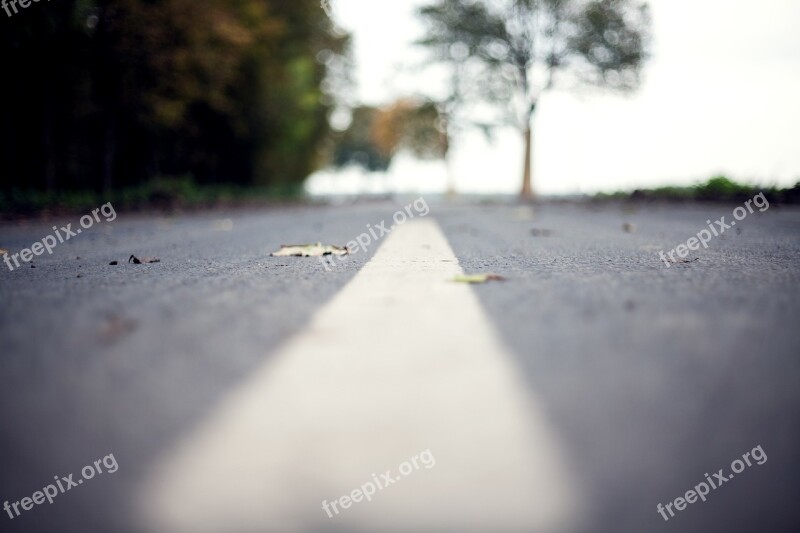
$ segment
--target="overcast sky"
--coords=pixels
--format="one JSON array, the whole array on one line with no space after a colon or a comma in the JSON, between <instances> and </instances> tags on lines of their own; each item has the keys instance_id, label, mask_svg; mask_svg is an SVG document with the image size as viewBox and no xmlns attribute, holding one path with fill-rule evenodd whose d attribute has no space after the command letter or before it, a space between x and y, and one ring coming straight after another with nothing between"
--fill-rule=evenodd
<instances>
[{"instance_id":1,"label":"overcast sky","mask_svg":"<svg viewBox=\"0 0 800 533\"><path fill-rule=\"evenodd\" d=\"M650 0L653 17L653 56L645 67L645 82L638 92L629 96L555 90L542 96L535 121L534 186L542 194L624 189L662 184L690 184L720 172L744 181L788 185L800 180L800 0ZM408 73L422 56L412 43L423 31L413 12L423 2L415 0L332 0L336 22L353 34L358 100L378 105L408 93L425 92L436 80ZM459 190L466 192L517 192L521 183L522 143L517 132L502 132L494 144L487 144L478 133L459 140L454 159ZM335 176L323 171L308 182L311 192L360 192L363 188L432 191L444 189L445 175L443 164L422 164L401 157L386 176L365 178L353 172Z\"/></svg>"}]
</instances>

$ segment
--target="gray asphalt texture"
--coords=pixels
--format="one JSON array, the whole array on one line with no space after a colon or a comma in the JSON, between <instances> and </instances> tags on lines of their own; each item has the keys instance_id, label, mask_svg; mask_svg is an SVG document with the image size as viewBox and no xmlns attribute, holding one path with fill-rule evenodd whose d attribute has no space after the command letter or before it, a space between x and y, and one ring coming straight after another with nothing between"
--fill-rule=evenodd
<instances>
[{"instance_id":1,"label":"gray asphalt texture","mask_svg":"<svg viewBox=\"0 0 800 533\"><path fill-rule=\"evenodd\" d=\"M682 243L723 215L730 221L733 206L585 205L549 203L529 209L510 205L436 205L430 207L467 273L494 272L509 279L473 288L565 446L592 504L588 531L800 531L800 290L800 209L777 206L752 214L690 257L698 261L667 267L656 254ZM13 273L0 263L0 500L19 501L61 477L113 452L120 470L100 476L12 520L0 509L2 531L136 531L130 496L149 462L203 417L223 394L233 389L350 280L381 243L326 270L314 259L268 257L279 245L318 241L342 245L382 220L390 220L398 205L385 203L164 216L118 213L116 221L100 223ZM762 466L752 466L667 522L655 511L715 473L760 444L768 459ZM78 216L53 220L0 225L0 247L15 251L47 236L54 224L78 223ZM160 257L161 263L135 265L125 263L130 255ZM624 222L635 224L635 232L622 231Z\"/></svg>"}]
</instances>

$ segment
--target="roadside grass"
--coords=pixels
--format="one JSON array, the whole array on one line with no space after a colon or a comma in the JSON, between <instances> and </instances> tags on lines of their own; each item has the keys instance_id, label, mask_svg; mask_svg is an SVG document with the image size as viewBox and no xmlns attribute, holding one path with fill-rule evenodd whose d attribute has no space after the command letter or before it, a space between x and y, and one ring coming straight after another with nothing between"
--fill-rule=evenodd
<instances>
[{"instance_id":1,"label":"roadside grass","mask_svg":"<svg viewBox=\"0 0 800 533\"><path fill-rule=\"evenodd\" d=\"M0 212L3 216L32 215L48 212L80 212L111 202L117 209L132 210L150 210L173 211L248 206L296 202L303 200L302 184L266 187L252 187L224 184L204 185L196 183L190 176L172 178L164 177L154 179L140 185L126 187L107 193L86 190L66 191L57 193L34 190L13 189L9 191L0 191Z\"/></svg>"},{"instance_id":2,"label":"roadside grass","mask_svg":"<svg viewBox=\"0 0 800 533\"><path fill-rule=\"evenodd\" d=\"M622 191L611 193L599 193L591 197L592 201L622 200L643 201L690 202L712 202L739 203L751 198L762 191L770 203L781 204L800 204L800 181L791 188L763 187L735 182L725 176L715 176L703 183L691 186L668 186L649 189L638 189L631 192Z\"/></svg>"}]
</instances>

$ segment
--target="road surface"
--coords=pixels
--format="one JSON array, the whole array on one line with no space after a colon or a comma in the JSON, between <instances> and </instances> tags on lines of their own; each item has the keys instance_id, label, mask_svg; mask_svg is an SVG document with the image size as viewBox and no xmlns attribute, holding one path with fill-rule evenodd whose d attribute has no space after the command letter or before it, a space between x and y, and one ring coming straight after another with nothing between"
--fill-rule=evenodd
<instances>
[{"instance_id":1,"label":"road surface","mask_svg":"<svg viewBox=\"0 0 800 533\"><path fill-rule=\"evenodd\" d=\"M402 202L158 216L119 212L114 222L101 221L15 271L0 268L0 503L19 504L0 515L3 531L587 531L787 531L800 529L800 424L800 210L776 206L751 214L686 258L693 262L666 265L658 256L680 245L724 215L729 224L734 206L592 206L550 203L529 208L503 204L457 205L429 202L427 215L412 207L401 225L392 218L415 198ZM317 242L344 245L383 223L392 232L370 239L365 250L326 265L314 258L269 257L282 244ZM16 252L80 217L0 225L0 247ZM22 501L70 474L81 483L25 511ZM469 287L449 281L458 273L496 272L508 280ZM709 483L721 469L727 481L692 503L674 501L702 483ZM368 483L380 486L370 501L340 500ZM127 264L129 255L160 257L159 264ZM106 471L83 480L84 465ZM396 481L380 483L386 470Z\"/></svg>"}]
</instances>

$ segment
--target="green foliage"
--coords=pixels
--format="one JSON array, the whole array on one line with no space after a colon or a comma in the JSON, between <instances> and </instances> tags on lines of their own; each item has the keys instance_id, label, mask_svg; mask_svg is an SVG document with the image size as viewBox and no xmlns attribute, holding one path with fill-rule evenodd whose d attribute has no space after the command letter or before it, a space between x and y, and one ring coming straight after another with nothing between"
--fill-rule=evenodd
<instances>
[{"instance_id":1,"label":"green foliage","mask_svg":"<svg viewBox=\"0 0 800 533\"><path fill-rule=\"evenodd\" d=\"M63 193L75 190L112 191L147 184L160 175L194 175L201 186L221 183L291 190L319 165L319 148L329 132L327 118L334 96L321 89L346 63L350 37L336 30L316 0L61 0L57 2L33 4L24 13L0 22L0 49L8 75L0 87L0 171L5 202L20 200L11 190L40 190Z\"/></svg>"},{"instance_id":2,"label":"green foliage","mask_svg":"<svg viewBox=\"0 0 800 533\"><path fill-rule=\"evenodd\" d=\"M440 126L442 118L436 104L430 101L411 99L400 99L389 105L378 110L371 129L371 139L378 147L381 153L388 157L392 157L404 149L408 150L420 159L427 160L443 158L446 154L448 148L445 135Z\"/></svg>"},{"instance_id":3,"label":"green foliage","mask_svg":"<svg viewBox=\"0 0 800 533\"><path fill-rule=\"evenodd\" d=\"M724 176L714 176L705 183L694 186L694 195L701 200L737 200L753 196L754 187L737 183Z\"/></svg>"},{"instance_id":4,"label":"green foliage","mask_svg":"<svg viewBox=\"0 0 800 533\"><path fill-rule=\"evenodd\" d=\"M527 126L539 95L556 84L558 74L569 74L583 81L618 90L628 90L637 87L641 67L647 57L650 21L647 6L630 0L436 0L420 9L419 14L427 26L427 34L419 43L431 49L433 61L462 66L462 74L470 78L484 100L506 107L509 93L516 92L522 104L519 115L522 127ZM493 80L504 80L499 86L493 84Z\"/></svg>"},{"instance_id":5,"label":"green foliage","mask_svg":"<svg viewBox=\"0 0 800 533\"><path fill-rule=\"evenodd\" d=\"M532 120L540 95L556 85L564 78L610 89L625 91L635 89L640 81L640 72L648 53L650 20L647 5L636 0L434 0L418 11L427 28L426 36L418 43L430 49L432 62L447 64L452 69L452 85L445 112L452 126L458 109L473 106L478 102L489 103L498 115L484 124L484 128L503 123L512 124L520 130L526 143L522 195L532 197L530 164Z\"/></svg>"},{"instance_id":6,"label":"green foliage","mask_svg":"<svg viewBox=\"0 0 800 533\"><path fill-rule=\"evenodd\" d=\"M350 165L356 165L371 171L385 171L390 164L391 156L383 150L375 140L373 133L380 109L370 106L359 106L352 110L350 124L347 129L334 136L333 159L333 165L338 168Z\"/></svg>"},{"instance_id":7,"label":"green foliage","mask_svg":"<svg viewBox=\"0 0 800 533\"><path fill-rule=\"evenodd\" d=\"M448 148L446 136L440 127L441 116L435 103L426 100L400 99L382 108L370 106L359 106L351 111L351 122L347 129L334 137L333 156L333 165L339 168L349 165L357 165L371 171L381 171L387 169L393 157L402 150L408 150L418 158L430 160L445 157Z\"/></svg>"},{"instance_id":8,"label":"green foliage","mask_svg":"<svg viewBox=\"0 0 800 533\"><path fill-rule=\"evenodd\" d=\"M741 203L763 192L770 202L778 204L795 204L800 203L800 181L792 188L763 187L739 183L724 176L720 175L711 178L705 182L690 186L667 186L650 189L638 189L632 192L600 193L594 196L592 200L641 200L645 201L712 202Z\"/></svg>"},{"instance_id":9,"label":"green foliage","mask_svg":"<svg viewBox=\"0 0 800 533\"><path fill-rule=\"evenodd\" d=\"M624 91L636 88L640 81L640 69L647 57L647 47L649 39L649 11L646 4L637 5L627 0L594 0L586 3L570 23L574 25L567 42L568 52L552 55L549 61L554 62L557 66L569 61L569 54L576 56L583 65L578 66L581 78L588 83ZM559 6L567 2L557 2Z\"/></svg>"},{"instance_id":10,"label":"green foliage","mask_svg":"<svg viewBox=\"0 0 800 533\"><path fill-rule=\"evenodd\" d=\"M14 188L6 192L0 191L0 216L28 215L49 211L69 213L81 213L99 206L107 202L112 202L116 209L125 210L159 209L168 211L186 209L256 204L261 204L276 201L296 201L303 196L302 183L264 186L248 186L221 183L201 185L189 175L171 177L159 176L140 184L120 188L107 194L89 190L77 190L54 193L33 189L22 189Z\"/></svg>"}]
</instances>

